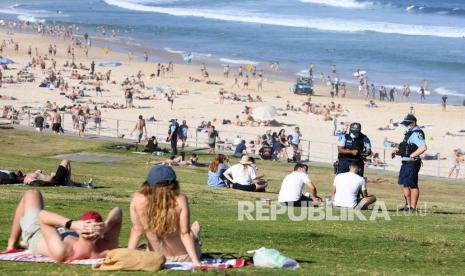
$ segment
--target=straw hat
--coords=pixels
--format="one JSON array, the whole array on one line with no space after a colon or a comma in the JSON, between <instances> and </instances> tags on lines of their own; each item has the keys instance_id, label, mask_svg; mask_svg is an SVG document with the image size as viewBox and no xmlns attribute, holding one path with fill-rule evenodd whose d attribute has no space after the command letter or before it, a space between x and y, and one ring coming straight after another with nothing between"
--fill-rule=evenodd
<instances>
[{"instance_id":1,"label":"straw hat","mask_svg":"<svg viewBox=\"0 0 465 276\"><path fill-rule=\"evenodd\" d=\"M243 165L251 165L252 163L247 155L243 155L245 156L242 156L241 161L239 163Z\"/></svg>"}]
</instances>

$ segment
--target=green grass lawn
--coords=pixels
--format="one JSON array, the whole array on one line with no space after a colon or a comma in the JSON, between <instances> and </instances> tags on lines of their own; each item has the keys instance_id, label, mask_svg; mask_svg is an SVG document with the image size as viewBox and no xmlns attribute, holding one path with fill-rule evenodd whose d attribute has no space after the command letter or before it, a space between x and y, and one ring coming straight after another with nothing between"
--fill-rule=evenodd
<instances>
[{"instance_id":1,"label":"green grass lawn","mask_svg":"<svg viewBox=\"0 0 465 276\"><path fill-rule=\"evenodd\" d=\"M465 186L461 183L451 183L434 180L421 180L421 205L426 204L427 212L425 216L402 216L390 210L390 221L292 221L286 216L278 216L277 221L238 221L237 204L239 200L256 200L262 197L276 199L283 177L293 169L291 164L258 161L258 167L271 182L267 193L249 193L225 189L211 189L206 186L207 168L176 168L182 191L188 195L192 212L192 220L198 220L202 226L203 252L244 256L246 252L263 246L277 249L300 262L302 269L296 272L303 275L320 274L346 275L351 274L389 275L394 274L463 274L465 270ZM122 207L124 214L124 223L120 239L120 246L126 247L130 228L128 207L131 196L139 187L148 172L147 157L124 151L111 150L105 142L11 130L0 130L0 169L20 169L24 171L42 169L48 173L55 170L59 161L48 157L57 154L83 151L112 153L127 155L128 159L111 163L73 162L73 178L82 181L93 178L96 189L42 188L47 209L75 218L87 209L95 209L105 213L115 206ZM23 274L51 274L60 275L91 274L111 274L92 272L90 267L53 264L38 264L7 262L0 262L0 275ZM0 247L5 249L15 206L25 189L7 185L0 187ZM385 183L368 186L368 191L384 201L389 209L394 211L402 201L395 177L383 176L389 180ZM322 196L330 190L333 177L331 169L310 167L310 175ZM295 274L295 271L273 270L254 267L208 273L248 275ZM213 156L201 155L201 161L208 162ZM188 272L164 271L160 273L183 274ZM377 176L369 172L368 176ZM368 215L370 211L362 211Z\"/></svg>"}]
</instances>

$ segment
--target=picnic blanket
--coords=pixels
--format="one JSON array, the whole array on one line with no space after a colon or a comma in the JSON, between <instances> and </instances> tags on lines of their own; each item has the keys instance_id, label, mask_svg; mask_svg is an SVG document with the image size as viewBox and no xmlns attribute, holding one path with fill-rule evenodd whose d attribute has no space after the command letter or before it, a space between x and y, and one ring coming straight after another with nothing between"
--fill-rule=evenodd
<instances>
[{"instance_id":1,"label":"picnic blanket","mask_svg":"<svg viewBox=\"0 0 465 276\"><path fill-rule=\"evenodd\" d=\"M32 262L45 263L56 263L56 261L49 257L34 253L29 250L23 250L12 250L8 251L0 252L0 261ZM211 270L233 268L237 268L242 267L246 265L246 261L243 259L234 259L220 258L216 259L212 258L201 259L203 265L202 269ZM192 263L178 262L166 262L164 266L165 269L176 270L190 270L194 268ZM65 264L78 265L93 265L101 263L104 259L87 259L83 260L75 260Z\"/></svg>"}]
</instances>

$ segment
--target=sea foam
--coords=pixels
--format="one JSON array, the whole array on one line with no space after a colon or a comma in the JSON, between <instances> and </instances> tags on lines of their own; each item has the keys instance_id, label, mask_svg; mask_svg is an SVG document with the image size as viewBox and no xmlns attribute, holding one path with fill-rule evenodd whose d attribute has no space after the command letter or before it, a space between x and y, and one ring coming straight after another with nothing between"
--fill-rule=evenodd
<instances>
[{"instance_id":1,"label":"sea foam","mask_svg":"<svg viewBox=\"0 0 465 276\"><path fill-rule=\"evenodd\" d=\"M465 37L465 28L452 27L448 26L420 25L412 25L396 23L375 21L354 20L350 21L336 18L307 18L285 17L278 17L274 15L251 12L223 11L203 9L177 8L153 6L144 5L133 2L118 0L104 0L107 4L126 9L144 12L150 12L167 14L175 16L187 16L198 17L217 20L259 24L301 28L307 28L325 31L342 32L374 32L418 36L430 36L456 38L461 38Z\"/></svg>"},{"instance_id":2,"label":"sea foam","mask_svg":"<svg viewBox=\"0 0 465 276\"><path fill-rule=\"evenodd\" d=\"M300 0L300 2L307 3L322 5L337 7L342 8L364 8L372 6L374 4L371 2L360 2L353 0Z\"/></svg>"}]
</instances>

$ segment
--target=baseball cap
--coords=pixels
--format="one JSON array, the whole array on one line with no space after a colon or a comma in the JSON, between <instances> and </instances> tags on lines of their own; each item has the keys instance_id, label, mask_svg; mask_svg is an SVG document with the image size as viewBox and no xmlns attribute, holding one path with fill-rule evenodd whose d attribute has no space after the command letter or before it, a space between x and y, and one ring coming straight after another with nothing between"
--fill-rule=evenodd
<instances>
[{"instance_id":1,"label":"baseball cap","mask_svg":"<svg viewBox=\"0 0 465 276\"><path fill-rule=\"evenodd\" d=\"M82 221L89 220L94 220L96 222L102 222L103 220L101 216L98 212L94 211L86 211L80 216L80 220L84 220Z\"/></svg>"},{"instance_id":2,"label":"baseball cap","mask_svg":"<svg viewBox=\"0 0 465 276\"><path fill-rule=\"evenodd\" d=\"M407 126L411 124L413 122L417 122L417 118L412 114L408 114L401 123L403 125Z\"/></svg>"},{"instance_id":3,"label":"baseball cap","mask_svg":"<svg viewBox=\"0 0 465 276\"><path fill-rule=\"evenodd\" d=\"M350 127L350 131L354 133L360 133L361 131L361 124L356 122L355 122L351 124Z\"/></svg>"},{"instance_id":4,"label":"baseball cap","mask_svg":"<svg viewBox=\"0 0 465 276\"><path fill-rule=\"evenodd\" d=\"M147 177L146 181L152 186L162 186L159 184L163 183L167 183L172 184L170 183L176 180L176 174L172 168L172 167L164 165L157 165L153 167L152 167Z\"/></svg>"}]
</instances>

